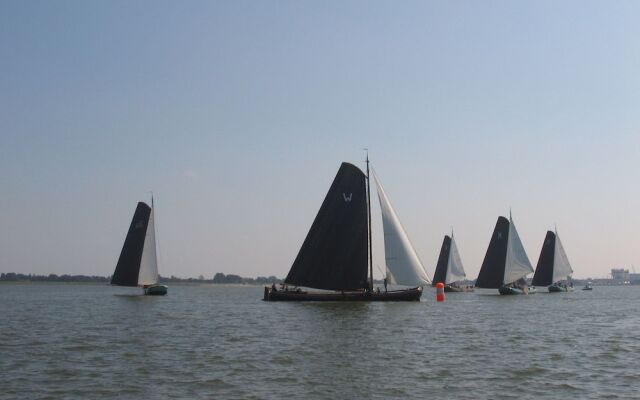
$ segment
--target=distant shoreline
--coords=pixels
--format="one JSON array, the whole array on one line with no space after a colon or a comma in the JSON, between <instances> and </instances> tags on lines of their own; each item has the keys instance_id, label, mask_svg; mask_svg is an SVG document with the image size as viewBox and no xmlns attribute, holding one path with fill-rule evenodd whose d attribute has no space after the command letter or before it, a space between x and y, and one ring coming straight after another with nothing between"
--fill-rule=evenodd
<instances>
[{"instance_id":1,"label":"distant shoreline","mask_svg":"<svg viewBox=\"0 0 640 400\"><path fill-rule=\"evenodd\" d=\"M253 285L258 286L263 285L280 284L283 280L274 276L251 278L247 278L232 274L226 275L222 273L216 273L212 279L206 279L202 276L198 278L181 278L173 276L169 277L159 276L159 283L167 283L225 285L235 285L240 286ZM46 275L28 274L11 272L7 273L0 273L0 283L4 282L41 283L53 282L62 283L100 283L109 284L111 280L111 276L99 276L71 275L65 274L61 275L53 274Z\"/></svg>"},{"instance_id":2,"label":"distant shoreline","mask_svg":"<svg viewBox=\"0 0 640 400\"><path fill-rule=\"evenodd\" d=\"M0 285L10 285L14 284L33 285L85 285L108 286L112 286L109 282L89 281L44 281L22 280L0 280ZM261 287L265 286L264 284L250 283L233 284L204 282L196 281L168 282L173 286L199 286L222 287Z\"/></svg>"},{"instance_id":3,"label":"distant shoreline","mask_svg":"<svg viewBox=\"0 0 640 400\"><path fill-rule=\"evenodd\" d=\"M232 274L216 273L212 279L206 279L202 276L197 278L181 278L173 276L169 277L159 276L159 283L199 285L233 286L260 286L283 283L283 279L274 276L251 278L242 277ZM17 283L98 283L109 284L112 276L101 276L71 275L65 274L61 275L51 274L47 275L25 274L10 272L8 273L0 273L0 283L10 282ZM572 279L575 286L583 285L590 281L595 286L609 286L638 285L640 282L623 283L614 281L610 279ZM382 284L382 280L374 280L374 284ZM468 281L469 284L473 285L474 281Z\"/></svg>"}]
</instances>

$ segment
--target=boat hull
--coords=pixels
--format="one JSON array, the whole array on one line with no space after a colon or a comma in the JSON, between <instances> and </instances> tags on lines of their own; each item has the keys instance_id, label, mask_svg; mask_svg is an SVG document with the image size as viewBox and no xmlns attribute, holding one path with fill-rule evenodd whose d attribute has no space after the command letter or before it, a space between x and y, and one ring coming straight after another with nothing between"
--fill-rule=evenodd
<instances>
[{"instance_id":1,"label":"boat hull","mask_svg":"<svg viewBox=\"0 0 640 400\"><path fill-rule=\"evenodd\" d=\"M464 287L457 286L445 285L444 287L444 291L447 292L454 292L452 293L459 292L473 292L474 288L470 286L462 286Z\"/></svg>"},{"instance_id":2,"label":"boat hull","mask_svg":"<svg viewBox=\"0 0 640 400\"><path fill-rule=\"evenodd\" d=\"M499 293L502 295L521 295L532 294L536 292L530 288L528 288L525 290L521 288L503 286L499 288Z\"/></svg>"},{"instance_id":3,"label":"boat hull","mask_svg":"<svg viewBox=\"0 0 640 400\"><path fill-rule=\"evenodd\" d=\"M384 292L366 292L362 291L336 292L313 292L286 290L275 290L271 287L265 287L263 301L362 301L366 302L371 301L419 301L422 294L422 288L419 287L410 289Z\"/></svg>"},{"instance_id":4,"label":"boat hull","mask_svg":"<svg viewBox=\"0 0 640 400\"><path fill-rule=\"evenodd\" d=\"M573 288L569 286L554 285L550 285L547 290L551 293L558 292L568 292L573 291Z\"/></svg>"},{"instance_id":5,"label":"boat hull","mask_svg":"<svg viewBox=\"0 0 640 400\"><path fill-rule=\"evenodd\" d=\"M147 295L159 296L166 295L168 291L168 286L164 285L156 284L157 285L152 285L144 287L144 294Z\"/></svg>"}]
</instances>

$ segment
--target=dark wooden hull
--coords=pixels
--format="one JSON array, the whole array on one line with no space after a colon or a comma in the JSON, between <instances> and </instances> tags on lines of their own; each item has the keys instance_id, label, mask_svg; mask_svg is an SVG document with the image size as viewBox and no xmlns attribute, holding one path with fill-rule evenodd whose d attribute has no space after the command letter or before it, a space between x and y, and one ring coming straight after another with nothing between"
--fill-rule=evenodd
<instances>
[{"instance_id":1,"label":"dark wooden hull","mask_svg":"<svg viewBox=\"0 0 640 400\"><path fill-rule=\"evenodd\" d=\"M455 286L445 285L444 290L446 292L473 292L474 290L474 288L470 286L466 286L462 287Z\"/></svg>"},{"instance_id":2,"label":"dark wooden hull","mask_svg":"<svg viewBox=\"0 0 640 400\"><path fill-rule=\"evenodd\" d=\"M419 301L422 294L422 288L413 288L405 290L401 290L384 292L373 292L373 293L361 291L351 292L313 292L285 290L274 290L270 287L265 287L263 300L268 301Z\"/></svg>"}]
</instances>

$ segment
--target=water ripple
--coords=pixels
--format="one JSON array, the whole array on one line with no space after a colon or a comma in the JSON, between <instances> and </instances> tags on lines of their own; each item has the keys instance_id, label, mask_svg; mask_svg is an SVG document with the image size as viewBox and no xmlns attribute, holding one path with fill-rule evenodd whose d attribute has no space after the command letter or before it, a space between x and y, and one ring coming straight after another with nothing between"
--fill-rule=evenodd
<instances>
[{"instance_id":1,"label":"water ripple","mask_svg":"<svg viewBox=\"0 0 640 400\"><path fill-rule=\"evenodd\" d=\"M504 297L479 292L451 294L444 303L435 303L433 290L427 289L422 303L385 304L345 303L262 303L262 287L171 286L169 296L159 298L140 296L137 290L96 285L34 284L1 284L0 295L0 399L78 399L199 398L266 399L288 397L322 399L347 398L396 399L414 397L471 399L483 398L522 399L552 399L567 397L586 399L615 398L636 398L640 317L634 305L640 300L640 287L597 288L592 292Z\"/></svg>"}]
</instances>

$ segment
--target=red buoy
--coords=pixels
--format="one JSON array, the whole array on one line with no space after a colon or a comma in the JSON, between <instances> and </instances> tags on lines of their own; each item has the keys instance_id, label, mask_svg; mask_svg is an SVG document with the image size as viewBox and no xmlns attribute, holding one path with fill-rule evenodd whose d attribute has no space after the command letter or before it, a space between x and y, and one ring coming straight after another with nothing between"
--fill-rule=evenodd
<instances>
[{"instance_id":1,"label":"red buoy","mask_svg":"<svg viewBox=\"0 0 640 400\"><path fill-rule=\"evenodd\" d=\"M438 282L436 285L436 290L437 294L436 295L436 299L438 302L442 302L445 301L444 285L442 282Z\"/></svg>"}]
</instances>

